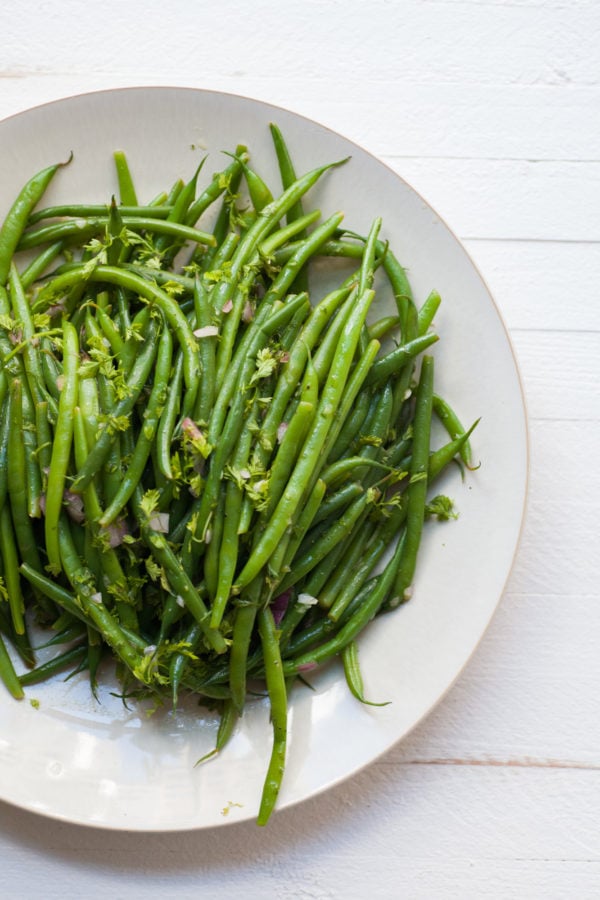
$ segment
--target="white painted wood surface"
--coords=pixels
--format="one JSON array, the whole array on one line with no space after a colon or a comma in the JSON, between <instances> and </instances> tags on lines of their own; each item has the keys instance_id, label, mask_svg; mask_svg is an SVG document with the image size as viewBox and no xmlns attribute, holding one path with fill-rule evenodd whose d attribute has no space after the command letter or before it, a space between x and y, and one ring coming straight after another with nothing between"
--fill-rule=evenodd
<instances>
[{"instance_id":1,"label":"white painted wood surface","mask_svg":"<svg viewBox=\"0 0 600 900\"><path fill-rule=\"evenodd\" d=\"M595 898L600 896L600 555L598 551L600 316L600 7L595 0L258 0L254 1L134 0L85 4L71 0L3 0L0 9L0 118L62 96L112 87L149 84L193 86L235 92L288 107L334 128L381 157L415 186L458 233L487 279L511 334L522 372L530 416L531 452L530 503L517 559L498 612L477 653L452 691L414 734L352 780L277 817L266 832L248 823L210 832L163 835L112 834L57 824L0 804L0 897L70 897L345 898Z\"/></svg>"}]
</instances>

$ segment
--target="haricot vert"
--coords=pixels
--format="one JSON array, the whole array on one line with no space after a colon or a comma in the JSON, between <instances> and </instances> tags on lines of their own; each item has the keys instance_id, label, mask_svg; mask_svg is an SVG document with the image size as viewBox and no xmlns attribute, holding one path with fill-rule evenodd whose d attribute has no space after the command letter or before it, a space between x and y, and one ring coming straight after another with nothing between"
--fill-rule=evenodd
<instances>
[{"instance_id":1,"label":"haricot vert","mask_svg":"<svg viewBox=\"0 0 600 900\"><path fill-rule=\"evenodd\" d=\"M223 715L214 753L224 749L244 711L249 683L262 682L271 704L273 745L257 821L267 823L282 785L286 756L288 696L309 671L337 656L356 702L366 702L358 659L359 635L371 620L409 599L426 520L455 517L450 499L432 495L431 484L452 464L471 466L470 433L434 387L433 320L441 301L435 290L418 305L379 216L362 236L345 223L343 213L308 209L309 190L346 161L323 164L299 176L280 129L270 126L281 186L265 182L243 144L226 156L224 165L201 186L207 160L144 203L123 150L114 151L116 196L101 205L81 199L43 207L45 188L58 177L68 183L68 164L57 163L34 175L18 194L0 230L0 677L14 698L24 697L24 687L65 672L87 671L94 691L101 658L112 655L125 688L176 705L181 692L192 692ZM29 638L33 621L51 631L45 646L57 652L38 664ZM378 318L371 313L386 292L393 298L396 313ZM332 256L339 283L324 290L319 279ZM449 436L436 447L436 419Z\"/></svg>"}]
</instances>

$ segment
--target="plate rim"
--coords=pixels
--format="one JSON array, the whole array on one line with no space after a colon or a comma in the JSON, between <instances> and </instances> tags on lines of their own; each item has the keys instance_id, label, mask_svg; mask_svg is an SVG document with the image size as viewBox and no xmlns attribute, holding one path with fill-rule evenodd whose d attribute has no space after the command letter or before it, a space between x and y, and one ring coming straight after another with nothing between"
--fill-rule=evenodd
<instances>
[{"instance_id":1,"label":"plate rim","mask_svg":"<svg viewBox=\"0 0 600 900\"><path fill-rule=\"evenodd\" d=\"M118 94L177 92L226 98L285 113L311 126L316 127L355 147L399 181L430 210L465 256L482 285L495 313L510 355L519 392L524 447L523 496L520 504L518 526L510 559L498 595L489 610L485 623L469 653L465 656L454 677L402 735L363 762L301 797L278 803L274 815L301 804L349 780L389 752L412 733L444 701L473 659L489 629L505 593L521 546L530 495L531 451L530 421L526 394L518 357L503 313L480 268L452 227L427 198L385 160L358 142L319 120L288 107L241 93L173 84L138 84L106 88L69 94L28 107L0 119L0 130L13 121L58 105L66 106L71 102ZM254 812L246 812L239 817L223 816L221 821L206 823L142 827L125 822L88 821L54 810L40 810L12 798L0 796L2 802L31 814L50 820L106 831L130 831L142 833L167 833L202 831L235 824L241 825L253 820Z\"/></svg>"}]
</instances>

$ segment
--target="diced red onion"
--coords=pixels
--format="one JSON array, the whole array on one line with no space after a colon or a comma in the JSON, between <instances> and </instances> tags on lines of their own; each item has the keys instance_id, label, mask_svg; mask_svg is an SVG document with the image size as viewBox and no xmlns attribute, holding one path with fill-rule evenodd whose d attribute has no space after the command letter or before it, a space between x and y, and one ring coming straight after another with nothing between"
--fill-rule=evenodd
<instances>
[{"instance_id":1,"label":"diced red onion","mask_svg":"<svg viewBox=\"0 0 600 900\"><path fill-rule=\"evenodd\" d=\"M155 531L161 533L168 533L169 529L169 522L170 518L168 513L156 513L149 519L149 527Z\"/></svg>"},{"instance_id":2,"label":"diced red onion","mask_svg":"<svg viewBox=\"0 0 600 900\"><path fill-rule=\"evenodd\" d=\"M193 420L189 417L185 417L181 422L181 426L182 430L187 437L191 440L199 439L203 437L202 432Z\"/></svg>"},{"instance_id":3,"label":"diced red onion","mask_svg":"<svg viewBox=\"0 0 600 900\"><path fill-rule=\"evenodd\" d=\"M82 496L67 490L64 490L63 499L67 513L72 520L78 524L82 524L85 519L84 506ZM45 496L44 498L44 512L45 510Z\"/></svg>"},{"instance_id":4,"label":"diced red onion","mask_svg":"<svg viewBox=\"0 0 600 900\"><path fill-rule=\"evenodd\" d=\"M280 624L288 607L292 594L292 590L287 590L275 598L271 602L270 607L276 627Z\"/></svg>"},{"instance_id":5,"label":"diced red onion","mask_svg":"<svg viewBox=\"0 0 600 900\"><path fill-rule=\"evenodd\" d=\"M192 332L196 338L201 338L218 336L219 330L217 326L209 325L197 329Z\"/></svg>"}]
</instances>

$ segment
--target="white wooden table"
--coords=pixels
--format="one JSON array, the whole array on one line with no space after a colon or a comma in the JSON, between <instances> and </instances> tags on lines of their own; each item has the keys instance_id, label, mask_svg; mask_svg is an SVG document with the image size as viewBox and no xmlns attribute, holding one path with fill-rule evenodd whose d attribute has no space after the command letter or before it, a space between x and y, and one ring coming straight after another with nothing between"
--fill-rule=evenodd
<instances>
[{"instance_id":1,"label":"white wooden table","mask_svg":"<svg viewBox=\"0 0 600 900\"><path fill-rule=\"evenodd\" d=\"M0 9L0 118L62 96L112 87L149 84L181 85L236 92L287 107L333 127L388 162L427 198L459 235L486 277L509 329L522 372L530 415L531 475L528 515L514 569L493 624L459 682L436 710L411 736L351 781L278 816L267 832L249 823L208 832L161 835L116 834L61 825L0 804L0 896L8 898L142 897L279 898L595 898L600 896L600 628L598 577L600 298L600 7L595 0L302 0L223 0L219 3L154 0L84 4L69 0L3 0Z\"/></svg>"}]
</instances>

